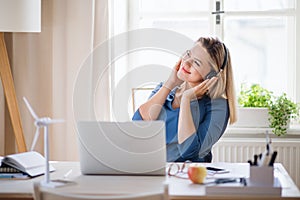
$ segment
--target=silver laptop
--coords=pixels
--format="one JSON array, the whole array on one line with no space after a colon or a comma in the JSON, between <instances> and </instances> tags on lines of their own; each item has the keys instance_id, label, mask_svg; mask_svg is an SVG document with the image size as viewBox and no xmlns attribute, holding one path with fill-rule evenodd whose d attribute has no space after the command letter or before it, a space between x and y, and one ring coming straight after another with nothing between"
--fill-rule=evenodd
<instances>
[{"instance_id":1,"label":"silver laptop","mask_svg":"<svg viewBox=\"0 0 300 200\"><path fill-rule=\"evenodd\" d=\"M78 133L79 151L81 172L84 174L116 174L145 175L165 175L166 155L165 130L165 125L163 121L143 121L121 122L82 121L78 122Z\"/></svg>"}]
</instances>

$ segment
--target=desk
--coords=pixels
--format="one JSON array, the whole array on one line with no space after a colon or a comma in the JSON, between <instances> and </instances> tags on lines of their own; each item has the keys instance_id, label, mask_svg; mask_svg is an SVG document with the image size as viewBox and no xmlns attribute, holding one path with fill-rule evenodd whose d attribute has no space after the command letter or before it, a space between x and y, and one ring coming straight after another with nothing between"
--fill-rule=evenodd
<instances>
[{"instance_id":1,"label":"desk","mask_svg":"<svg viewBox=\"0 0 300 200\"><path fill-rule=\"evenodd\" d=\"M105 195L112 194L124 194L141 192L162 191L163 189L162 185L165 181L169 183L169 191L170 199L223 199L253 199L253 197L219 197L205 196L205 186L201 185L193 184L187 179L182 179L174 177L154 176L83 176L80 172L80 167L78 162L53 162L52 164L57 170L50 175L52 180L57 179L63 179L65 174L72 170L72 173L66 178L77 183L75 184L57 188L54 190L72 193ZM32 179L22 180L0 180L0 199L8 198L21 199L32 199L33 189L33 182L39 181L43 180L43 175ZM277 199L300 199L300 192L282 165L276 162L274 173L279 179L283 186L282 197ZM249 176L248 165L244 163L239 164L233 163L212 163L216 166L222 166L226 165L226 168L240 175L245 176ZM262 197L254 199L276 199L273 197Z\"/></svg>"}]
</instances>

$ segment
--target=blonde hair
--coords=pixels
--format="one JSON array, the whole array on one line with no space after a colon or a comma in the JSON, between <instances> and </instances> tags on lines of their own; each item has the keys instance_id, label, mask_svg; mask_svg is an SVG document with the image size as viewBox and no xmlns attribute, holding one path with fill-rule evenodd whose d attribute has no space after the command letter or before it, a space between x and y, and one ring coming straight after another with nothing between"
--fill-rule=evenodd
<instances>
[{"instance_id":1,"label":"blonde hair","mask_svg":"<svg viewBox=\"0 0 300 200\"><path fill-rule=\"evenodd\" d=\"M220 70L220 68L225 60L226 55L224 47L227 49L227 63L224 68L220 73L218 77L219 77L217 82L214 87L210 89L209 94L208 92L209 97L213 99L223 97L228 99L229 109L230 117L229 115L230 125L237 121L236 108L236 100L234 84L233 69L232 69L230 53L227 47L217 38L206 37L202 37L197 40L205 49L210 56L209 62L211 66L210 66L217 74Z\"/></svg>"}]
</instances>

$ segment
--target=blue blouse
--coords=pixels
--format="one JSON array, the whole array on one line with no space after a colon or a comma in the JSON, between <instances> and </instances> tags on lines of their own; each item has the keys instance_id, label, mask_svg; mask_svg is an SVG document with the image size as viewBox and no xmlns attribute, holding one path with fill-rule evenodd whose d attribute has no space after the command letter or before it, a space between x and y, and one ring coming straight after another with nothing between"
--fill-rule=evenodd
<instances>
[{"instance_id":1,"label":"blue blouse","mask_svg":"<svg viewBox=\"0 0 300 200\"><path fill-rule=\"evenodd\" d=\"M178 122L180 107L173 110L172 104L177 88L174 88L168 95L157 120L161 120L165 121L166 129L167 160L169 162L183 162L187 160L194 162L205 162L205 156L210 155L212 147L219 139L223 134L227 126L229 117L229 108L227 99L222 98L212 99L205 95L202 99L192 101L190 105L194 124L197 131L182 143L178 145L177 131L178 133ZM143 120L138 109L134 114L132 120ZM161 83L151 92L150 98L161 88L163 83Z\"/></svg>"}]
</instances>

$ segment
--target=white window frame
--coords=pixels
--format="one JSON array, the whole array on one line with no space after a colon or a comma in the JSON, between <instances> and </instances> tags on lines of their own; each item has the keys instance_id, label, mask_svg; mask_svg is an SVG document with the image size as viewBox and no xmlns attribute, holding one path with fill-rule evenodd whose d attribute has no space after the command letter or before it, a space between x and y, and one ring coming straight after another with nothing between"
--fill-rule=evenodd
<instances>
[{"instance_id":1,"label":"white window frame","mask_svg":"<svg viewBox=\"0 0 300 200\"><path fill-rule=\"evenodd\" d=\"M224 38L224 32L223 25L224 17L229 16L270 16L295 15L296 19L300 19L300 12L299 5L296 1L296 10L292 9L288 9L281 11L225 11L225 13L221 15L221 24L217 25L211 26L209 31L210 31L212 35L215 35L222 39ZM292 95L291 96L296 102L300 102L300 80L296 78L300 76L300 57L297 57L297 52L300 48L300 39L296 36L296 42L290 41L288 45L292 48L295 48L295 55L291 55L295 58L288 59L290 63L288 64L289 80L290 81L289 85L294 85L288 93ZM128 26L126 31L138 28L138 19L141 17L155 17L159 18L163 16L164 17L170 17L174 18L178 17L178 13L175 12L173 13L160 14L152 12L145 13L142 15L138 12L139 8L138 1L127 0L127 24ZM184 15L180 15L181 19L185 17L198 17L205 16L209 15L210 24L214 24L216 14L215 16L210 13L215 10L216 1L219 1L221 4L221 9L223 10L223 0L214 0L210 2L210 7L211 11L207 12L191 12L188 16ZM300 32L300 20L296 20L295 35Z\"/></svg>"},{"instance_id":2,"label":"white window frame","mask_svg":"<svg viewBox=\"0 0 300 200\"><path fill-rule=\"evenodd\" d=\"M242 16L240 17L250 16L296 16L296 23L295 31L294 33L290 33L292 37L296 39L296 41L293 41L292 39L288 41L288 44L289 48L294 48L293 52L295 52L294 55L289 55L292 57L288 59L288 66L287 64L288 69L289 85L293 85L293 87L292 88L288 88L289 90L288 92L294 101L300 103L300 80L297 80L297 77L300 77L300 57L297 57L297 50L300 50L300 45L299 38L296 37L296 33L300 31L300 21L298 20L297 19L300 19L300 15L299 4L298 5L296 1L295 3L296 7L294 11L294 9L287 9L280 11L225 11L225 13L221 18L221 23L220 25L216 25L215 34L219 36L220 38L224 39L224 28L223 30L224 18L226 16ZM221 2L221 6L223 10L223 1L225 0L214 0L216 1L220 1Z\"/></svg>"},{"instance_id":3,"label":"white window frame","mask_svg":"<svg viewBox=\"0 0 300 200\"><path fill-rule=\"evenodd\" d=\"M115 16L113 12L111 15L111 22L110 35L112 36L116 34L138 28L138 20L140 16L139 9L138 1L134 0L124 0L120 1L116 0L111 0L111 8L116 9L124 9L122 21L119 21L120 25L122 23L122 28L120 28ZM296 9L287 9L283 11L244 11L240 12L234 11L225 11L225 14L221 15L221 24L219 25L211 26L209 31L214 35L215 35L222 39L224 34L223 25L224 17L229 16L271 16L294 15L296 16L295 25L295 30L294 34L296 35L300 33L300 11L299 4L295 0ZM300 102L300 56L297 56L297 50L300 51L300 38L295 36L296 41L288 44L291 48L295 48L295 55L292 55L293 59L288 59L290 63L288 66L290 85L293 85L292 91L289 91L289 93L296 102ZM209 19L211 24L213 24L216 16L210 13L215 10L216 1L220 1L222 10L223 8L223 0L214 0L210 2L210 7L211 11L208 12L191 12L189 16L198 17L210 15ZM142 17L152 16L159 17L164 16L177 18L179 14L175 12L168 13L165 15L161 15L154 13L148 12L150 13L144 13ZM118 3L122 2L124 8ZM181 19L185 17L184 15L180 15ZM129 65L130 61L129 59L127 63ZM119 27L117 31L116 32L116 27ZM115 11L116 14L120 11ZM112 78L113 81L113 75Z\"/></svg>"},{"instance_id":4,"label":"white window frame","mask_svg":"<svg viewBox=\"0 0 300 200\"><path fill-rule=\"evenodd\" d=\"M294 83L295 83L296 91L296 102L300 102L300 57L296 55L298 55L300 51L300 38L298 37L296 37L296 50L295 48L296 56L295 62L296 72L296 77L297 77ZM300 32L300 4L296 3L296 33L294 34L298 35Z\"/></svg>"}]
</instances>

